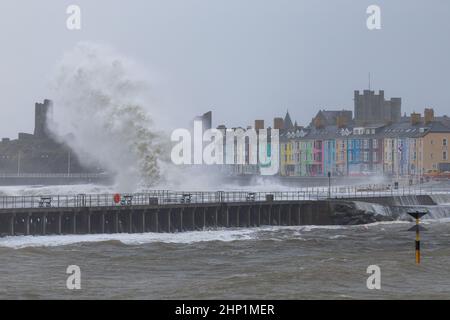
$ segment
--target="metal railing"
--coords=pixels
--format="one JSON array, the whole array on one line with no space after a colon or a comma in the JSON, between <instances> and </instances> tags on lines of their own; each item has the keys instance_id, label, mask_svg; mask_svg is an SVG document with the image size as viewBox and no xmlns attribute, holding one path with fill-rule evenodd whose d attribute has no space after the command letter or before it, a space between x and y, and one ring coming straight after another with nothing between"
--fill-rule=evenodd
<instances>
[{"instance_id":1,"label":"metal railing","mask_svg":"<svg viewBox=\"0 0 450 320\"><path fill-rule=\"evenodd\" d=\"M303 188L297 191L254 192L244 191L219 191L203 192L197 191L189 192L162 190L152 190L144 193L124 194L119 195L111 194L88 194L66 195L46 195L0 196L0 209L23 208L65 208L88 207L133 206L181 204L224 203L241 202L288 201L338 199L378 197L387 196L409 196L443 194L450 194L450 190L445 188L421 187L401 187L397 188L387 187L335 187L329 188L325 187Z\"/></svg>"},{"instance_id":2,"label":"metal railing","mask_svg":"<svg viewBox=\"0 0 450 320\"><path fill-rule=\"evenodd\" d=\"M14 173L0 173L0 178L72 178L99 178L104 177L107 175L103 173L69 173L71 174L63 173L18 173L20 174Z\"/></svg>"}]
</instances>

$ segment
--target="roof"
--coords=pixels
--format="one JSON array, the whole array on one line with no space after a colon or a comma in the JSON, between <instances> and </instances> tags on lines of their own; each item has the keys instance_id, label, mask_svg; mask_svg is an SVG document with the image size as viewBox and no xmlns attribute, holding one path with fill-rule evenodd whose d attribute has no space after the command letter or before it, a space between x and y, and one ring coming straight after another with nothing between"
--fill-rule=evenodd
<instances>
[{"instance_id":1,"label":"roof","mask_svg":"<svg viewBox=\"0 0 450 320\"><path fill-rule=\"evenodd\" d=\"M422 122L416 125L412 125L410 121L402 121L404 122L395 123L385 127L383 131L383 135L387 137L398 138L419 137L424 136L429 133L450 133L450 127L446 125L440 121L433 121L430 123L426 124Z\"/></svg>"},{"instance_id":2,"label":"roof","mask_svg":"<svg viewBox=\"0 0 450 320\"><path fill-rule=\"evenodd\" d=\"M343 115L347 116L348 120L351 121L352 119L352 115L353 115L352 111L342 109L344 110L320 110L315 117L322 116L325 121L326 126L334 125L336 124L337 118L338 117Z\"/></svg>"},{"instance_id":3,"label":"roof","mask_svg":"<svg viewBox=\"0 0 450 320\"><path fill-rule=\"evenodd\" d=\"M377 125L363 126L358 126L352 125L342 128L340 128L335 125L326 126L323 128L317 128L313 126L310 126L306 128L294 128L290 130L285 130L280 136L281 141L286 141L291 139L306 140L325 140L350 138L357 139L372 139L376 138L380 139L385 138L413 138L422 137L430 133L450 133L450 127L440 121L434 121L426 125L424 123L416 125L412 125L411 122L404 121L388 125L381 124ZM357 129L361 129L361 131L357 133Z\"/></svg>"},{"instance_id":4,"label":"roof","mask_svg":"<svg viewBox=\"0 0 450 320\"><path fill-rule=\"evenodd\" d=\"M284 128L286 129L290 129L294 128L294 126L292 122L291 118L289 114L289 112L288 110L284 119Z\"/></svg>"}]
</instances>

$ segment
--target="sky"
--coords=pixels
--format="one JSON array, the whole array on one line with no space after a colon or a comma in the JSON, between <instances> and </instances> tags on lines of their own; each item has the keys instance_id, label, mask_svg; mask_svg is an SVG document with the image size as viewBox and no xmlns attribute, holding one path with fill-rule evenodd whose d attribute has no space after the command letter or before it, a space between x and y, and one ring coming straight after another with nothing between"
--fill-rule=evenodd
<instances>
[{"instance_id":1,"label":"sky","mask_svg":"<svg viewBox=\"0 0 450 320\"><path fill-rule=\"evenodd\" d=\"M23 0L1 0L0 5L0 109L0 137L16 137L18 132L32 132L34 125L34 103L52 96L48 85L54 67L66 52L82 41L108 45L139 64L149 76L154 100L158 111L168 119L167 126L182 127L195 116L209 110L213 110L213 125L242 126L251 125L255 119L264 119L269 126L275 116L283 116L288 109L292 119L306 126L319 109L353 109L353 91L367 89L369 71L371 75L371 88L375 90L384 89L386 97L402 97L402 112L423 112L424 107L433 107L438 115L450 114L450 43L448 39L450 28L450 1L444 0L229 0L75 0L68 1L54 0L27 1ZM81 8L81 30L66 29L67 7L74 4ZM368 6L374 4L381 7L381 30L369 30L366 25Z\"/></svg>"}]
</instances>

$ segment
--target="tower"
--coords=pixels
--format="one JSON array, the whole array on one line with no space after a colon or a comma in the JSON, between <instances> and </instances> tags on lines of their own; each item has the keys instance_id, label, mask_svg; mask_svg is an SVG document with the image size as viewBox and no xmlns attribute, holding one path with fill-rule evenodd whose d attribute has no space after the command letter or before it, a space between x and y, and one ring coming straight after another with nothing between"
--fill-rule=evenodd
<instances>
[{"instance_id":1,"label":"tower","mask_svg":"<svg viewBox=\"0 0 450 320\"><path fill-rule=\"evenodd\" d=\"M362 94L358 91L354 91L354 102L355 120L358 125L387 123L399 121L401 116L401 98L392 98L389 100L385 100L384 91L380 90L378 94L371 90L364 90Z\"/></svg>"},{"instance_id":2,"label":"tower","mask_svg":"<svg viewBox=\"0 0 450 320\"><path fill-rule=\"evenodd\" d=\"M43 139L48 138L48 117L52 117L53 107L53 103L51 100L45 99L43 103L35 103L35 126L34 135L36 138Z\"/></svg>"}]
</instances>

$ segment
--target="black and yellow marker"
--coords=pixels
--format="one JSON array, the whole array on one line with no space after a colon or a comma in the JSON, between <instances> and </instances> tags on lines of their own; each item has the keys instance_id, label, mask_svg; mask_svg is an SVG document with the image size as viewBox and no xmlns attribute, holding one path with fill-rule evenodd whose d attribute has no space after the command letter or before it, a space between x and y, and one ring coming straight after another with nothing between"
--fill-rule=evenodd
<instances>
[{"instance_id":1,"label":"black and yellow marker","mask_svg":"<svg viewBox=\"0 0 450 320\"><path fill-rule=\"evenodd\" d=\"M415 219L416 225L409 229L408 231L415 231L416 233L415 246L415 258L416 264L420 264L421 259L420 248L420 231L426 231L426 229L420 225L420 218L428 213L428 211L414 211L410 212L406 212L410 215Z\"/></svg>"}]
</instances>

